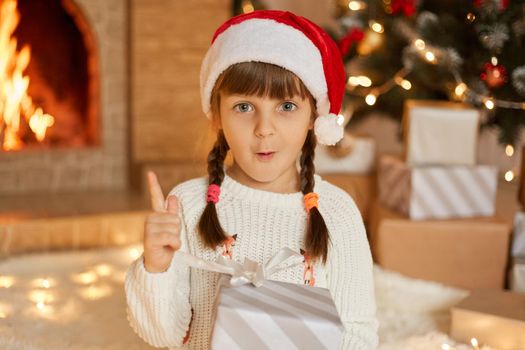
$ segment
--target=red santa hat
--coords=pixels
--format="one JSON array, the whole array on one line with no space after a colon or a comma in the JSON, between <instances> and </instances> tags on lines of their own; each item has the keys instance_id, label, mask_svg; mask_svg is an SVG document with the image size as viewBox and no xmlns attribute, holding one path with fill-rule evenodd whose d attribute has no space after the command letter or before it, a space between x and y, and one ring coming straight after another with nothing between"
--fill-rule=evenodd
<instances>
[{"instance_id":1,"label":"red santa hat","mask_svg":"<svg viewBox=\"0 0 525 350\"><path fill-rule=\"evenodd\" d=\"M268 10L261 10L233 17L220 26L214 34L211 45L203 60L200 75L200 88L202 107L207 117L211 119L210 100L212 90L220 74L233 64L252 61L263 62L277 65L290 71L300 78L315 99L318 116L315 121L314 131L320 144L333 145L343 137L343 117L339 115L343 98L346 79L342 58L337 45L322 28L305 18L286 11Z\"/></svg>"}]
</instances>

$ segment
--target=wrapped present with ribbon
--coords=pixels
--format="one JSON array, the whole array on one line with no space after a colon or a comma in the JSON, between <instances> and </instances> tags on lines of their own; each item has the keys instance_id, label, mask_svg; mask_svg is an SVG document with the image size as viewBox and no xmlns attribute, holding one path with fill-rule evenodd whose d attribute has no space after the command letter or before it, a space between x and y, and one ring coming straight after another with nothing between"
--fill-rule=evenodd
<instances>
[{"instance_id":1,"label":"wrapped present with ribbon","mask_svg":"<svg viewBox=\"0 0 525 350\"><path fill-rule=\"evenodd\" d=\"M338 349L342 341L344 329L328 289L270 280L270 276L278 272L303 263L303 255L288 248L283 248L263 265L246 258L243 264L220 256L214 261L206 261L184 252L179 251L174 255L178 262L197 268L224 274L219 280L214 306L215 310L212 320L213 324L211 343L211 350L228 349L305 349Z\"/></svg>"},{"instance_id":2,"label":"wrapped present with ribbon","mask_svg":"<svg viewBox=\"0 0 525 350\"><path fill-rule=\"evenodd\" d=\"M378 172L379 190L379 199L382 204L403 214L414 220L460 218L493 216L495 209L495 203L497 187L497 167L490 165L462 166L436 166L412 167L397 157L389 156L383 156L380 160Z\"/></svg>"}]
</instances>

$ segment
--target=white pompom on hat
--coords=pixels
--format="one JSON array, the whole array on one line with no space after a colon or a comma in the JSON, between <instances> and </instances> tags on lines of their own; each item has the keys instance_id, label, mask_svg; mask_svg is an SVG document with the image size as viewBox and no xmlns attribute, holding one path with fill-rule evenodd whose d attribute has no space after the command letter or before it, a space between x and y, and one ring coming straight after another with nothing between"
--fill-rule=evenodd
<instances>
[{"instance_id":1,"label":"white pompom on hat","mask_svg":"<svg viewBox=\"0 0 525 350\"><path fill-rule=\"evenodd\" d=\"M339 116L346 82L345 70L339 48L324 30L309 20L287 11L269 10L261 10L233 17L221 25L214 34L211 45L203 60L200 73L200 88L202 107L207 117L211 119L211 110L210 101L213 88L220 74L230 66L237 63L254 61L274 64L290 71L299 77L315 99L318 116L315 122L314 130L319 144L334 145L343 137L343 117Z\"/></svg>"}]
</instances>

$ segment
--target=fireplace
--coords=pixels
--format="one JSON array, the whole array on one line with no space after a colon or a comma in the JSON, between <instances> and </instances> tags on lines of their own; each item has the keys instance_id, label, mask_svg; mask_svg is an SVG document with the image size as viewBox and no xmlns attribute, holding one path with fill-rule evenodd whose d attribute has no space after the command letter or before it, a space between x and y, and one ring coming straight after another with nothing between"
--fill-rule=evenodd
<instances>
[{"instance_id":1,"label":"fireplace","mask_svg":"<svg viewBox=\"0 0 525 350\"><path fill-rule=\"evenodd\" d=\"M127 38L128 2L124 0L47 0L43 1L25 0L0 0L3 18L0 22L0 92L0 126L0 194L16 194L42 192L57 192L95 189L124 189L127 183L128 137L127 69L128 65ZM8 67L2 68L2 62L7 62Z\"/></svg>"}]
</instances>

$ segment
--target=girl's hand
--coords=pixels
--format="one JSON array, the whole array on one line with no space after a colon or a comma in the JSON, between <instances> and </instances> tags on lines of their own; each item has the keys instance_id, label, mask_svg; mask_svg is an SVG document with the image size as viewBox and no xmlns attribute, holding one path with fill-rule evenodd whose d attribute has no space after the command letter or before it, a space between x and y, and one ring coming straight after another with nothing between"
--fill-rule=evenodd
<instances>
[{"instance_id":1,"label":"girl's hand","mask_svg":"<svg viewBox=\"0 0 525 350\"><path fill-rule=\"evenodd\" d=\"M180 219L178 215L178 201L177 197L173 195L168 197L167 210L164 206L165 201L164 196L156 175L151 170L148 174L148 181L153 213L147 216L145 221L144 240L144 266L147 271L153 273L165 272L170 266L174 253L180 249Z\"/></svg>"}]
</instances>

